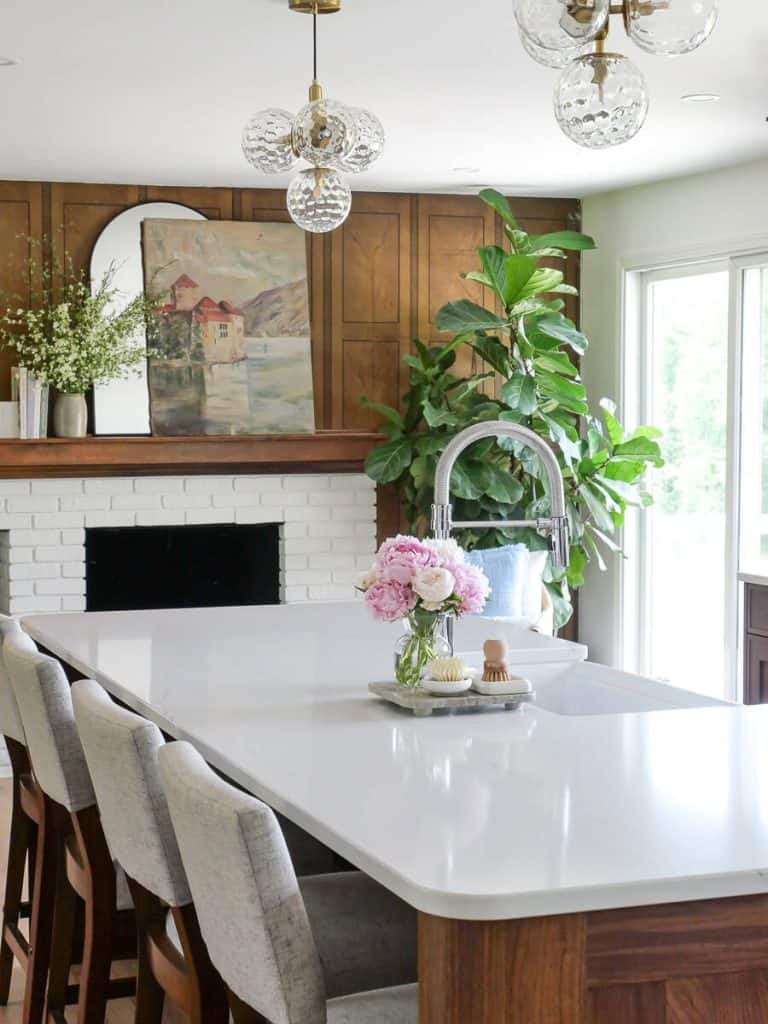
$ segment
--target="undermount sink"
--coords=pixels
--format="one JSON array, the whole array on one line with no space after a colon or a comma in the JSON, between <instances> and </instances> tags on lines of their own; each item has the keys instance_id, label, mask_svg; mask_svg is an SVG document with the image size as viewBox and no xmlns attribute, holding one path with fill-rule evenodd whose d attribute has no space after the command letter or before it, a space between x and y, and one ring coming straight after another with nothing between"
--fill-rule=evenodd
<instances>
[{"instance_id":1,"label":"undermount sink","mask_svg":"<svg viewBox=\"0 0 768 1024\"><path fill-rule=\"evenodd\" d=\"M645 712L715 706L727 703L664 683L585 661L572 664L531 666L527 676L531 681L535 690L534 705L554 714L569 716L583 716Z\"/></svg>"},{"instance_id":2,"label":"undermount sink","mask_svg":"<svg viewBox=\"0 0 768 1024\"><path fill-rule=\"evenodd\" d=\"M508 663L512 674L529 679L535 692L532 705L547 712L563 716L589 716L722 706L728 702L698 694L652 678L640 676L586 660L588 650L582 645L541 636L504 620L467 617L459 622L457 654L476 671L482 667L483 656L479 648L489 634L505 638L509 646Z\"/></svg>"}]
</instances>

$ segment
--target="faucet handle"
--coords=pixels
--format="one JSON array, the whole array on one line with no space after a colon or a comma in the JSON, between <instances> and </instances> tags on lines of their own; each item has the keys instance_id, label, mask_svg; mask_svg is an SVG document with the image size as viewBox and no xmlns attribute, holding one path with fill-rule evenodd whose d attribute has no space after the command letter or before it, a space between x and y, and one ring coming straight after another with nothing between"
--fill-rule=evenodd
<instances>
[{"instance_id":1,"label":"faucet handle","mask_svg":"<svg viewBox=\"0 0 768 1024\"><path fill-rule=\"evenodd\" d=\"M431 530L434 538L442 540L450 537L452 529L452 507L449 502L448 504L432 504L431 509Z\"/></svg>"},{"instance_id":2,"label":"faucet handle","mask_svg":"<svg viewBox=\"0 0 768 1024\"><path fill-rule=\"evenodd\" d=\"M550 546L552 565L556 568L568 568L570 553L569 526L567 515L552 517L550 528Z\"/></svg>"}]
</instances>

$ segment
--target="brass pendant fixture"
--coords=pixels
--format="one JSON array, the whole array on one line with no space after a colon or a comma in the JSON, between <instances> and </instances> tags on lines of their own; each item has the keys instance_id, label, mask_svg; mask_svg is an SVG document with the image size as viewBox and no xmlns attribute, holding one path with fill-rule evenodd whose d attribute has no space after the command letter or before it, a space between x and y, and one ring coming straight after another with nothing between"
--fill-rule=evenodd
<instances>
[{"instance_id":1,"label":"brass pendant fixture","mask_svg":"<svg viewBox=\"0 0 768 1024\"><path fill-rule=\"evenodd\" d=\"M627 34L642 50L658 55L673 56L692 52L705 42L714 29L718 14L718 0L572 0L514 0L516 16L524 48L533 59L546 66L561 69L555 92L555 115L564 134L579 145L594 149L606 148L629 141L641 130L648 112L649 98L645 78L635 64L622 54L605 52L605 43L613 14L620 16Z\"/></svg>"},{"instance_id":2,"label":"brass pendant fixture","mask_svg":"<svg viewBox=\"0 0 768 1024\"><path fill-rule=\"evenodd\" d=\"M358 173L368 169L383 152L385 138L383 128L374 114L367 110L348 107L337 101L325 98L318 79L317 62L317 19L320 14L338 13L342 0L289 0L289 9L313 16L313 79L309 89L309 101L295 117L283 109L271 108L254 113L244 128L242 142L244 155L251 165L266 173L281 173L292 169L300 158L311 166L299 172L288 185L287 202L289 214L295 223L309 232L327 232L339 226L347 218L351 205L351 189L339 172Z\"/></svg>"},{"instance_id":3,"label":"brass pendant fixture","mask_svg":"<svg viewBox=\"0 0 768 1024\"><path fill-rule=\"evenodd\" d=\"M316 4L313 0L289 0L289 6L291 10L299 13L314 14L316 6L318 15L326 14L337 13L341 10L341 0L317 0Z\"/></svg>"}]
</instances>

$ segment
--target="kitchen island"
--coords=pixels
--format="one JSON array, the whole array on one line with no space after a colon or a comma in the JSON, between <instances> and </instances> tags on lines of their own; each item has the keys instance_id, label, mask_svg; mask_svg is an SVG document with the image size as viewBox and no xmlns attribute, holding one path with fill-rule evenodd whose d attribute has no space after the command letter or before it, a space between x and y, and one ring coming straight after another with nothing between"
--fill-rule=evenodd
<instances>
[{"instance_id":1,"label":"kitchen island","mask_svg":"<svg viewBox=\"0 0 768 1024\"><path fill-rule=\"evenodd\" d=\"M723 1024L768 1020L768 708L731 706L577 660L531 666L538 701L516 712L492 711L415 719L367 694L367 682L390 677L392 649L400 628L372 622L361 603L28 617L22 625L44 647L175 737L191 740L211 764L409 902L419 913L420 1024ZM512 646L531 635L476 618L458 624L457 650L476 652L487 635L505 631Z\"/></svg>"}]
</instances>

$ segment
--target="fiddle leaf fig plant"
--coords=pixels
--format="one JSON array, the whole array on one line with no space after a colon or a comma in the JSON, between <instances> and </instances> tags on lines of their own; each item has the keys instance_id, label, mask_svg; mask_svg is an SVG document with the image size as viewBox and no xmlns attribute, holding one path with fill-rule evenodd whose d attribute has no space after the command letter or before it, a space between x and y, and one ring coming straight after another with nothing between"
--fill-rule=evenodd
<instances>
[{"instance_id":1,"label":"fiddle leaf fig plant","mask_svg":"<svg viewBox=\"0 0 768 1024\"><path fill-rule=\"evenodd\" d=\"M506 198L494 190L484 190L479 197L501 217L509 249L491 245L478 250L481 267L462 276L483 286L489 299L484 306L464 298L447 304L437 312L436 327L453 337L443 345L428 346L416 339L413 354L404 357L411 374L401 410L362 399L365 405L381 414L386 441L369 452L365 470L374 481L394 484L412 533L429 523L436 463L445 446L460 430L480 421L500 419L522 424L549 440L563 471L572 544L568 570L554 570L548 560L544 579L554 603L556 625L563 625L572 614L571 591L584 584L584 570L592 558L604 569L606 555L623 554L615 537L629 506L647 507L653 501L644 484L647 469L664 465L655 428L642 426L628 434L619 422L613 401L602 399L596 412L591 410L577 364L589 342L564 312L563 295L576 295L578 290L565 282L563 271L541 263L565 260L567 252L594 249L591 237L572 230L532 236L521 229ZM535 453L515 440L487 438L468 448L458 459L450 481L455 520L533 520L550 514L544 471ZM490 528L457 530L456 539L467 549L523 543L532 550L547 548L547 539L533 528ZM458 349L470 347L488 369L464 377L454 373Z\"/></svg>"}]
</instances>

